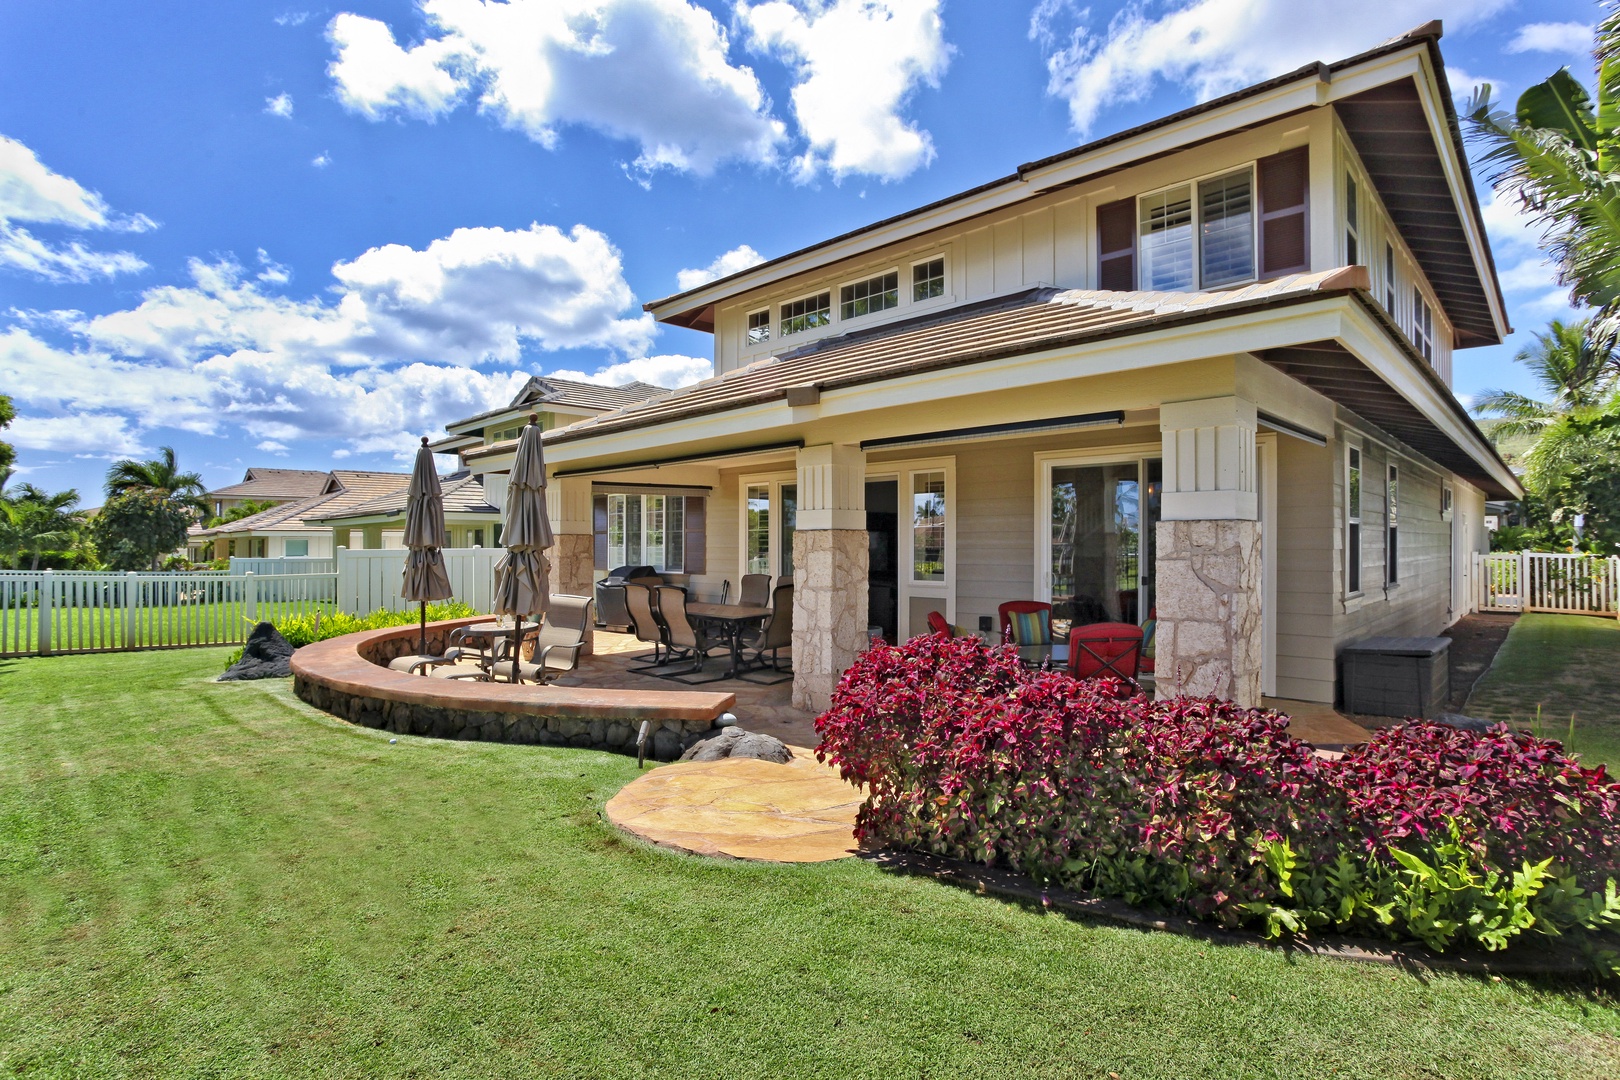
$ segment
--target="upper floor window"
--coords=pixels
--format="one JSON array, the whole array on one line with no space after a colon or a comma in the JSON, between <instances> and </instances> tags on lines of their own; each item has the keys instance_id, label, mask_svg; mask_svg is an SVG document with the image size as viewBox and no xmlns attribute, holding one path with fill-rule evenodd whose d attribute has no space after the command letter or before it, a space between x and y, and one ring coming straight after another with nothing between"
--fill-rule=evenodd
<instances>
[{"instance_id":1,"label":"upper floor window","mask_svg":"<svg viewBox=\"0 0 1620 1080\"><path fill-rule=\"evenodd\" d=\"M1432 311L1419 288L1413 287L1412 342L1424 359L1432 364L1434 360L1434 335Z\"/></svg>"},{"instance_id":2,"label":"upper floor window","mask_svg":"<svg viewBox=\"0 0 1620 1080\"><path fill-rule=\"evenodd\" d=\"M1362 592L1362 506L1362 452L1360 447L1349 445L1347 449L1345 484L1345 592L1352 595Z\"/></svg>"},{"instance_id":3,"label":"upper floor window","mask_svg":"<svg viewBox=\"0 0 1620 1080\"><path fill-rule=\"evenodd\" d=\"M1174 291L1217 287L1251 279L1255 276L1255 248L1252 173L1247 169L1199 182L1196 186L1186 185L1142 197L1138 203L1138 226L1141 261L1141 288Z\"/></svg>"},{"instance_id":4,"label":"upper floor window","mask_svg":"<svg viewBox=\"0 0 1620 1080\"><path fill-rule=\"evenodd\" d=\"M840 290L840 318L846 320L898 307L898 273L893 271L859 282L842 286Z\"/></svg>"},{"instance_id":5,"label":"upper floor window","mask_svg":"<svg viewBox=\"0 0 1620 1080\"><path fill-rule=\"evenodd\" d=\"M943 256L920 263L914 264L912 268L912 295L913 303L944 295L945 281L945 261Z\"/></svg>"},{"instance_id":6,"label":"upper floor window","mask_svg":"<svg viewBox=\"0 0 1620 1080\"><path fill-rule=\"evenodd\" d=\"M1360 265L1359 195L1358 186L1354 178L1347 174L1345 178L1345 256L1347 265Z\"/></svg>"},{"instance_id":7,"label":"upper floor window","mask_svg":"<svg viewBox=\"0 0 1620 1080\"><path fill-rule=\"evenodd\" d=\"M1399 582L1399 566L1398 562L1399 540L1399 470L1397 465L1390 463L1387 467L1386 490L1386 545L1385 549L1386 569L1386 586L1393 586Z\"/></svg>"},{"instance_id":8,"label":"upper floor window","mask_svg":"<svg viewBox=\"0 0 1620 1080\"><path fill-rule=\"evenodd\" d=\"M1384 270L1384 303L1387 311L1392 317L1395 313L1397 288L1395 251L1392 244L1386 242L1385 247Z\"/></svg>"},{"instance_id":9,"label":"upper floor window","mask_svg":"<svg viewBox=\"0 0 1620 1080\"><path fill-rule=\"evenodd\" d=\"M831 324L830 292L823 292L780 306L780 334L784 337Z\"/></svg>"},{"instance_id":10,"label":"upper floor window","mask_svg":"<svg viewBox=\"0 0 1620 1080\"><path fill-rule=\"evenodd\" d=\"M747 344L752 345L770 340L770 314L768 308L758 311L750 312L747 317Z\"/></svg>"}]
</instances>

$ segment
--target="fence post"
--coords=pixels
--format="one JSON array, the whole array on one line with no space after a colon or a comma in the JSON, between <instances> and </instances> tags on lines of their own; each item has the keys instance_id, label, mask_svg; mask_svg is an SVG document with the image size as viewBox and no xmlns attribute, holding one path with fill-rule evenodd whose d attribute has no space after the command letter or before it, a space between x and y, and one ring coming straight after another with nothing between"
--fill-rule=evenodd
<instances>
[{"instance_id":1,"label":"fence post","mask_svg":"<svg viewBox=\"0 0 1620 1080\"><path fill-rule=\"evenodd\" d=\"M137 601L138 591L137 572L127 570L124 583L124 614L123 647L127 649L137 649L137 635L136 631L137 621Z\"/></svg>"},{"instance_id":2,"label":"fence post","mask_svg":"<svg viewBox=\"0 0 1620 1080\"><path fill-rule=\"evenodd\" d=\"M256 626L258 622L258 599L257 578L253 571L249 570L244 574L244 581L245 613L247 620Z\"/></svg>"},{"instance_id":3,"label":"fence post","mask_svg":"<svg viewBox=\"0 0 1620 1080\"><path fill-rule=\"evenodd\" d=\"M54 594L54 578L52 570L47 569L41 578L39 584L38 623L37 621L38 643L38 654L44 657L52 653Z\"/></svg>"}]
</instances>

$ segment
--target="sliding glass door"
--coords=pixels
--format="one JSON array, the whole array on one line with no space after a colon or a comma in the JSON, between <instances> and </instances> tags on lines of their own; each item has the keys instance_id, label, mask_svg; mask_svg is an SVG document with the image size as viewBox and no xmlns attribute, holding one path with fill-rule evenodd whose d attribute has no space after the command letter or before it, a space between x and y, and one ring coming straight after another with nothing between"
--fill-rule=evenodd
<instances>
[{"instance_id":1,"label":"sliding glass door","mask_svg":"<svg viewBox=\"0 0 1620 1080\"><path fill-rule=\"evenodd\" d=\"M1040 542L1043 563L1040 586L1053 606L1053 618L1077 625L1109 621L1142 623L1154 606L1155 527L1158 520L1162 473L1159 458L1103 459L1066 459L1054 456L1043 461Z\"/></svg>"}]
</instances>

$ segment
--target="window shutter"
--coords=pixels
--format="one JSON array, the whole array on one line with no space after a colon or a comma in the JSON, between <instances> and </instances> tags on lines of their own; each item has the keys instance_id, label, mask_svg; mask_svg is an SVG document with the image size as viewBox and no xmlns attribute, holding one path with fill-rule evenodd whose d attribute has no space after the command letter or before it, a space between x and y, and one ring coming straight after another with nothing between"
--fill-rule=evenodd
<instances>
[{"instance_id":1,"label":"window shutter","mask_svg":"<svg viewBox=\"0 0 1620 1080\"><path fill-rule=\"evenodd\" d=\"M1308 195L1308 147L1297 148L1261 159L1257 162L1260 223L1260 279L1290 274L1309 270L1307 207Z\"/></svg>"},{"instance_id":2,"label":"window shutter","mask_svg":"<svg viewBox=\"0 0 1620 1080\"><path fill-rule=\"evenodd\" d=\"M612 569L608 564L609 555L608 542L608 501L606 495L595 495L593 499L594 569L605 571Z\"/></svg>"},{"instance_id":3,"label":"window shutter","mask_svg":"<svg viewBox=\"0 0 1620 1080\"><path fill-rule=\"evenodd\" d=\"M686 495L684 508L685 514L685 535L684 572L690 575L700 575L706 573L706 498Z\"/></svg>"},{"instance_id":4,"label":"window shutter","mask_svg":"<svg viewBox=\"0 0 1620 1080\"><path fill-rule=\"evenodd\" d=\"M1096 213L1099 247L1098 288L1105 290L1127 291L1136 289L1135 248L1135 199L1124 199L1099 206Z\"/></svg>"}]
</instances>

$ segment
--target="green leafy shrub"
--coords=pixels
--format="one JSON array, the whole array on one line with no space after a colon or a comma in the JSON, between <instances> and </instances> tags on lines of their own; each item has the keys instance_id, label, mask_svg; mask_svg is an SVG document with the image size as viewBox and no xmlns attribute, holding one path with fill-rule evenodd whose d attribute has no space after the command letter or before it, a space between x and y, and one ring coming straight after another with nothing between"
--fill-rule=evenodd
<instances>
[{"instance_id":1,"label":"green leafy shrub","mask_svg":"<svg viewBox=\"0 0 1620 1080\"><path fill-rule=\"evenodd\" d=\"M318 641L362 631L417 624L421 616L419 610L396 611L387 609L378 609L364 616L326 612L284 617L272 623L279 633L296 648ZM426 610L427 620L431 622L472 617L480 613L459 599L442 603L429 604ZM243 650L239 647L231 655L226 666L234 664L241 658Z\"/></svg>"},{"instance_id":2,"label":"green leafy shrub","mask_svg":"<svg viewBox=\"0 0 1620 1080\"><path fill-rule=\"evenodd\" d=\"M1011 868L1034 878L1149 907L1182 911L1227 927L1252 927L1272 937L1323 930L1419 941L1439 952L1464 943L1499 951L1524 934L1586 933L1598 956L1617 943L1610 932L1620 928L1620 784L1564 755L1559 744L1498 728L1482 734L1418 722L1390 728L1335 761L1287 734L1288 717L1206 698L1151 701L1132 683L1025 670L1012 649L991 649L975 639L931 636L863 653L841 682L828 712L817 720L821 757L868 791L855 830L863 841Z\"/></svg>"}]
</instances>

